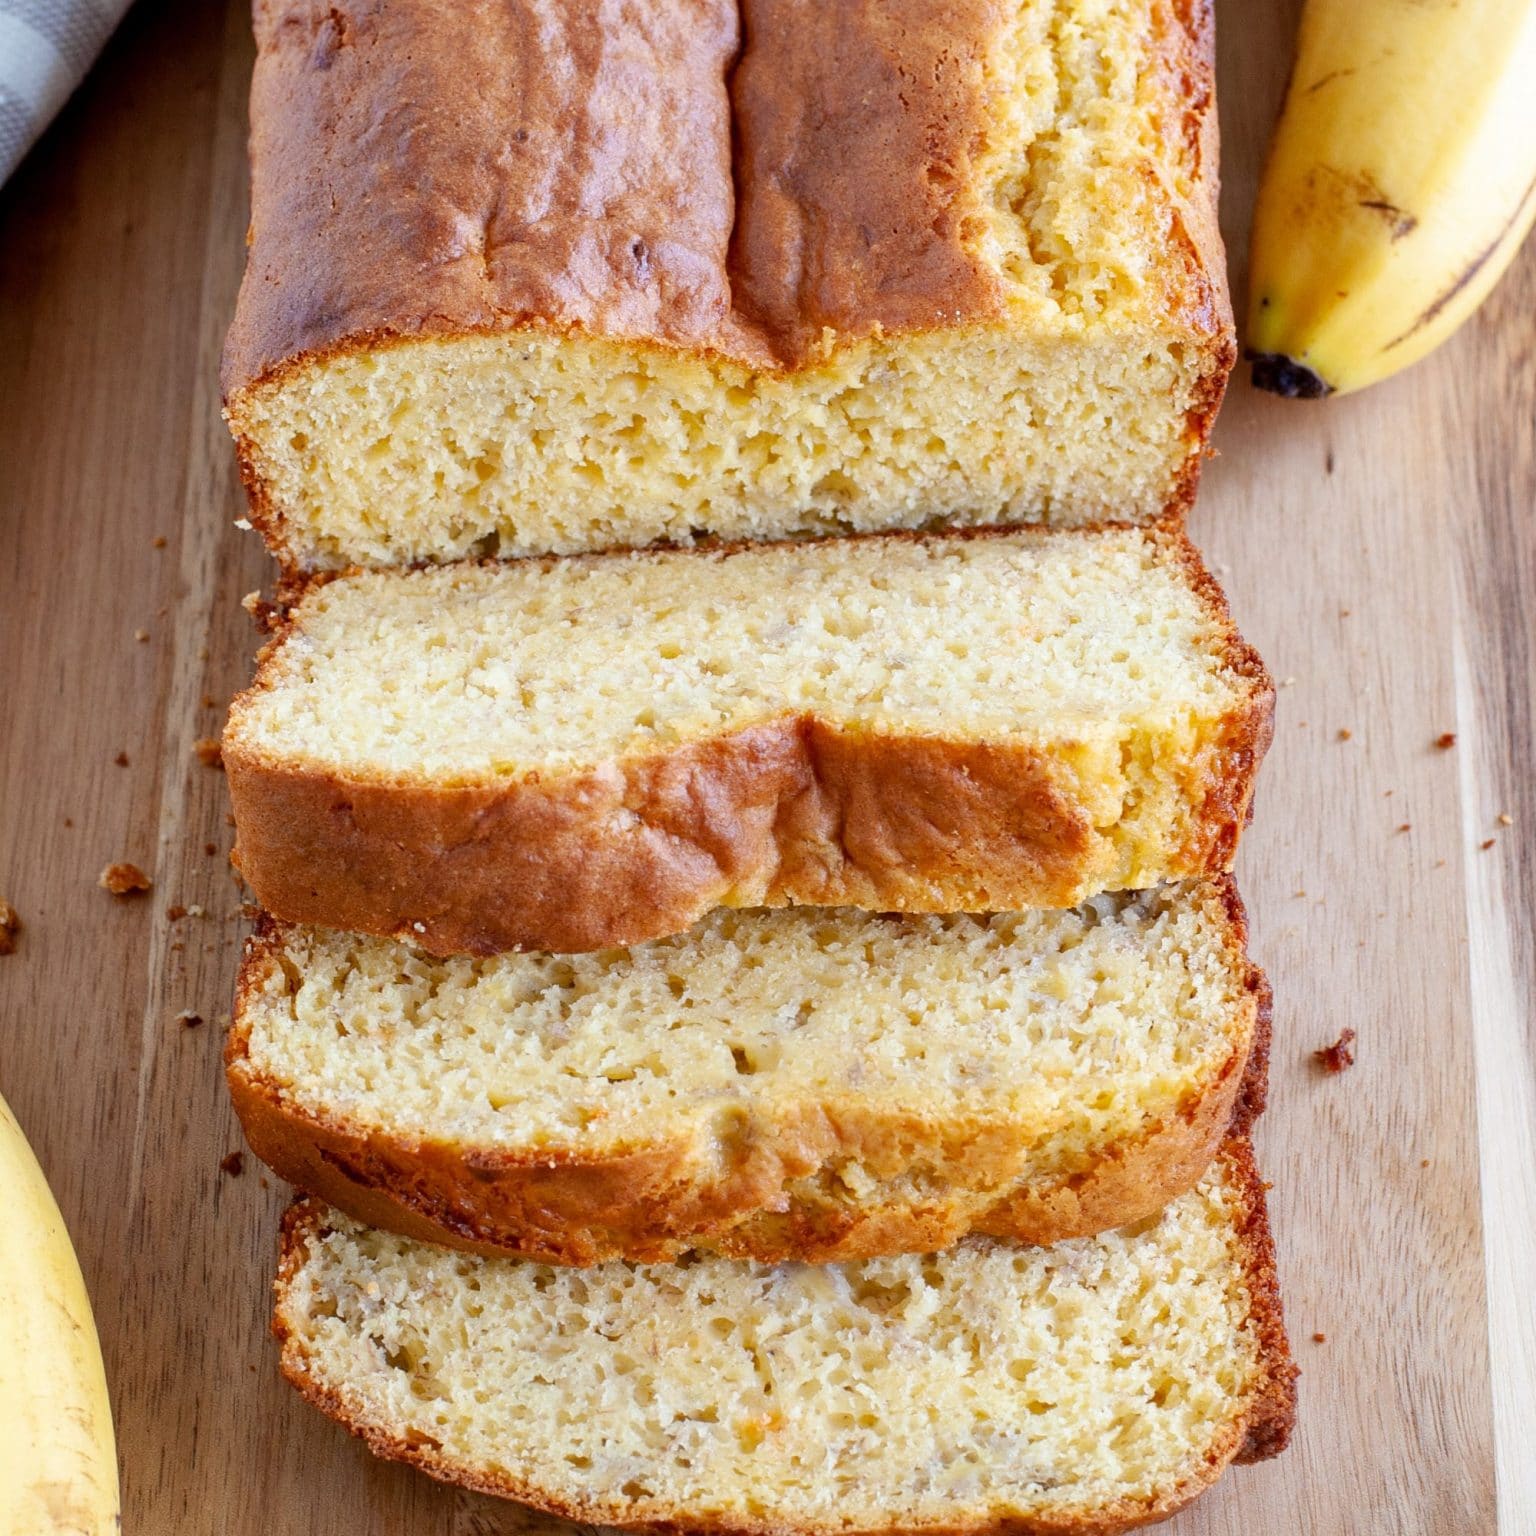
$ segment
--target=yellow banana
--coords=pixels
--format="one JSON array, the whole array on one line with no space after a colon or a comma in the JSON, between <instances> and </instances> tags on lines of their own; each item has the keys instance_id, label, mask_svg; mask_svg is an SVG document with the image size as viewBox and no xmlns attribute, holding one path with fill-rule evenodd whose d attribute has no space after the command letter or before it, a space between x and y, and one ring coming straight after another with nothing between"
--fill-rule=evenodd
<instances>
[{"instance_id":1,"label":"yellow banana","mask_svg":"<svg viewBox=\"0 0 1536 1536\"><path fill-rule=\"evenodd\" d=\"M1536 218L1536 0L1307 0L1302 15L1295 65L1261 184L1252 237L1248 347L1256 384L1284 395L1313 397L1356 390L1409 366L1443 342L1488 296Z\"/></svg>"},{"instance_id":2,"label":"yellow banana","mask_svg":"<svg viewBox=\"0 0 1536 1536\"><path fill-rule=\"evenodd\" d=\"M102 1536L119 1528L119 1497L113 1429L101 1353L81 1272L59 1211L33 1153L8 1106L0 1099L0 1364L0 1536Z\"/></svg>"}]
</instances>

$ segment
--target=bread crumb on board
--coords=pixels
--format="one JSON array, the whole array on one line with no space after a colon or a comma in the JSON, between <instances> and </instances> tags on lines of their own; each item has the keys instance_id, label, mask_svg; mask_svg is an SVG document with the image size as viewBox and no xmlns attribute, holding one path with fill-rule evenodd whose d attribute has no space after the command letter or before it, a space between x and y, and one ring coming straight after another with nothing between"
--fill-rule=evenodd
<instances>
[{"instance_id":1,"label":"bread crumb on board","mask_svg":"<svg viewBox=\"0 0 1536 1536\"><path fill-rule=\"evenodd\" d=\"M0 955L9 955L14 953L16 948L16 938L22 926L19 916L13 905L4 899L0 899Z\"/></svg>"},{"instance_id":2,"label":"bread crumb on board","mask_svg":"<svg viewBox=\"0 0 1536 1536\"><path fill-rule=\"evenodd\" d=\"M204 1021L203 1016L191 1010L183 1010L176 1015L175 1022L187 1029L194 1029L203 1025Z\"/></svg>"},{"instance_id":3,"label":"bread crumb on board","mask_svg":"<svg viewBox=\"0 0 1536 1536\"><path fill-rule=\"evenodd\" d=\"M1331 1075L1337 1074L1354 1065L1355 1056L1353 1047L1357 1032L1351 1028L1345 1028L1333 1044L1314 1051L1313 1056L1323 1071Z\"/></svg>"},{"instance_id":4,"label":"bread crumb on board","mask_svg":"<svg viewBox=\"0 0 1536 1536\"><path fill-rule=\"evenodd\" d=\"M1454 748L1457 741L1456 733L1447 731L1440 734L1435 740L1434 746L1443 751Z\"/></svg>"},{"instance_id":5,"label":"bread crumb on board","mask_svg":"<svg viewBox=\"0 0 1536 1536\"><path fill-rule=\"evenodd\" d=\"M129 862L116 862L108 865L100 873L98 884L117 898L148 892L154 883L138 866Z\"/></svg>"},{"instance_id":6,"label":"bread crumb on board","mask_svg":"<svg viewBox=\"0 0 1536 1536\"><path fill-rule=\"evenodd\" d=\"M244 1153L237 1150L229 1153L220 1161L219 1166L221 1172L230 1177L239 1177L244 1171Z\"/></svg>"},{"instance_id":7,"label":"bread crumb on board","mask_svg":"<svg viewBox=\"0 0 1536 1536\"><path fill-rule=\"evenodd\" d=\"M194 743L194 753L204 766L218 768L222 766L222 753L220 740L216 737L200 737Z\"/></svg>"}]
</instances>

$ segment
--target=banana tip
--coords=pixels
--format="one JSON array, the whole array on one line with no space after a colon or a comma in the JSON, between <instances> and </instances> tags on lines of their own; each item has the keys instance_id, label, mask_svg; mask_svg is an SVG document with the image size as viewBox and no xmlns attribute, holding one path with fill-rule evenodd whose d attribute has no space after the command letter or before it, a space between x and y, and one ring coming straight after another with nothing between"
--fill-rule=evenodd
<instances>
[{"instance_id":1,"label":"banana tip","mask_svg":"<svg viewBox=\"0 0 1536 1536\"><path fill-rule=\"evenodd\" d=\"M1282 354L1249 352L1252 383L1256 387L1286 398L1299 399L1321 399L1332 393L1332 387L1311 369Z\"/></svg>"}]
</instances>

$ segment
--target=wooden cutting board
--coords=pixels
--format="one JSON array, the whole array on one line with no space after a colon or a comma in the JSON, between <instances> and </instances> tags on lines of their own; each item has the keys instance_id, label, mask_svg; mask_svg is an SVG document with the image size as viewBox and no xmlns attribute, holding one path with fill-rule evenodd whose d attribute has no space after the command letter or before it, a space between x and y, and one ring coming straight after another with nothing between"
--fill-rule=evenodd
<instances>
[{"instance_id":1,"label":"wooden cutting board","mask_svg":"<svg viewBox=\"0 0 1536 1536\"><path fill-rule=\"evenodd\" d=\"M222 776L194 754L247 674L255 639L238 600L270 577L257 540L232 528L242 506L217 405L216 361L243 262L245 97L251 56L245 0L141 0L82 93L0 197L0 890L25 920L19 953L0 961L0 1083L35 1142L75 1234L98 1311L118 1423L129 1534L481 1536L554 1524L377 1463L280 1385L266 1328L274 1229L285 1192L246 1159L221 1085L220 1040L242 931ZM1433 361L1364 397L1319 405L1277 402L1234 380L1195 525L1243 624L1283 683L1277 737L1239 869L1277 997L1272 1105L1260 1134L1302 1382L1300 1434L1283 1460L1238 1472L1172 1528L1186 1536L1469 1536L1536 1531L1536 1151L1533 695L1536 619L1536 244L1475 323ZM1226 0L1221 60L1228 226L1239 294L1247 210L1286 66L1296 4ZM118 902L96 887L98 871L122 858L154 873L151 896ZM1358 1065L1330 1079L1309 1058L1347 1026L1358 1030Z\"/></svg>"}]
</instances>

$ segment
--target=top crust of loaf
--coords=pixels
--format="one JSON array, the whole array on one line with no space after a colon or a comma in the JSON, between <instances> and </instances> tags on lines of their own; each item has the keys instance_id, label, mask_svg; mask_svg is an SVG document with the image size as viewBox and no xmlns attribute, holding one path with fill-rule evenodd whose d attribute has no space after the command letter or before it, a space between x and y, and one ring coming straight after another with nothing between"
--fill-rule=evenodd
<instances>
[{"instance_id":1,"label":"top crust of loaf","mask_svg":"<svg viewBox=\"0 0 1536 1536\"><path fill-rule=\"evenodd\" d=\"M1088 20L1076 0L890 0L861 5L745 0L679 0L627 7L618 22L598 0L502 3L256 0L257 59L251 97L252 217L248 266L223 363L227 400L314 360L402 340L535 329L623 340L782 370L816 363L838 340L998 322L1061 333L1183 334L1208 352L1212 389L1193 412L1202 435L1231 359L1231 320L1218 230L1211 0L1130 0ZM1051 123L1015 120L1037 97L1049 112L1054 82L1091 68L1133 82L1065 142Z\"/></svg>"}]
</instances>

